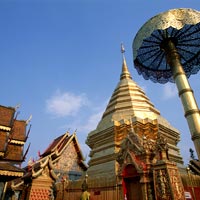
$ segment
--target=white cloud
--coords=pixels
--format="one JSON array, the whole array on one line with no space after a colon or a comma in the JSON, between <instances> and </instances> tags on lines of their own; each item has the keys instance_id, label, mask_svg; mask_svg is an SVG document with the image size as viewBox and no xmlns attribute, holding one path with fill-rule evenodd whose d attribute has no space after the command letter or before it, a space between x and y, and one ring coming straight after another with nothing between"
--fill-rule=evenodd
<instances>
[{"instance_id":1,"label":"white cloud","mask_svg":"<svg viewBox=\"0 0 200 200\"><path fill-rule=\"evenodd\" d=\"M163 94L164 92L163 98L165 99L169 99L175 97L176 97L178 92L175 84L168 84L170 83L164 85L164 89Z\"/></svg>"},{"instance_id":2,"label":"white cloud","mask_svg":"<svg viewBox=\"0 0 200 200\"><path fill-rule=\"evenodd\" d=\"M77 133L81 132L83 135L87 134L91 131L95 130L97 126L100 121L106 106L107 101L106 101L99 106L92 106L92 102L90 105L86 113L84 113L80 111L79 116L78 118L74 118L69 122L64 124L61 128L62 129L69 129L69 127L75 129L77 129Z\"/></svg>"},{"instance_id":3,"label":"white cloud","mask_svg":"<svg viewBox=\"0 0 200 200\"><path fill-rule=\"evenodd\" d=\"M85 117L84 118L84 120L82 119L83 117L80 115L78 119L77 118L71 121L69 125L68 123L61 127L63 129L74 127L72 128L77 129L77 133L81 132L83 134L87 134L91 131L95 130L97 126L100 121L104 111L104 109L102 110L98 110L94 111L89 115Z\"/></svg>"},{"instance_id":4,"label":"white cloud","mask_svg":"<svg viewBox=\"0 0 200 200\"><path fill-rule=\"evenodd\" d=\"M99 111L98 113L95 113L90 116L87 121L85 125L82 126L83 130L87 131L91 131L95 129L96 129L97 125L100 121L103 114L103 111Z\"/></svg>"},{"instance_id":5,"label":"white cloud","mask_svg":"<svg viewBox=\"0 0 200 200\"><path fill-rule=\"evenodd\" d=\"M89 103L85 94L76 95L72 93L68 92L61 93L58 89L55 94L46 101L46 106L47 112L52 114L57 117L73 116L77 114L82 107L87 105Z\"/></svg>"},{"instance_id":6,"label":"white cloud","mask_svg":"<svg viewBox=\"0 0 200 200\"><path fill-rule=\"evenodd\" d=\"M87 131L86 132L90 131L95 130L102 117L105 110L106 106L108 103L108 99L101 104L101 105L95 107L94 106L92 110L93 110L91 115L88 118L86 124L85 124L82 126L83 130Z\"/></svg>"}]
</instances>

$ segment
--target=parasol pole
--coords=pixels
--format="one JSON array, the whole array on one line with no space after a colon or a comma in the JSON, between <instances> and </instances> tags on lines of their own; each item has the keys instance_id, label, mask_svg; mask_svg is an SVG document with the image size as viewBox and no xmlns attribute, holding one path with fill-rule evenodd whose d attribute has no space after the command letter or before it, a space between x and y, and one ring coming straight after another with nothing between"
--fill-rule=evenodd
<instances>
[{"instance_id":1,"label":"parasol pole","mask_svg":"<svg viewBox=\"0 0 200 200\"><path fill-rule=\"evenodd\" d=\"M165 54L167 62L172 70L173 78L176 84L178 90L179 96L182 102L185 114L185 117L187 121L191 135L197 154L199 161L200 159L200 112L194 96L193 91L191 88L187 78L180 61L180 56L175 46L174 42L172 38L168 38L162 42L160 46L163 51L165 51Z\"/></svg>"}]
</instances>

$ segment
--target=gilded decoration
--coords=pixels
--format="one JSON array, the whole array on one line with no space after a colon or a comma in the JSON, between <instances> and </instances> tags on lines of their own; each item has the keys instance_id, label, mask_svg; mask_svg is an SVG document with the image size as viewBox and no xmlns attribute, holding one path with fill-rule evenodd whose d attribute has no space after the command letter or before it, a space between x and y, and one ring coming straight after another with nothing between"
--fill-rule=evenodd
<instances>
[{"instance_id":1,"label":"gilded decoration","mask_svg":"<svg viewBox=\"0 0 200 200\"><path fill-rule=\"evenodd\" d=\"M129 164L133 164L135 166L137 170L142 172L142 171L146 170L147 167L146 164L142 158L142 156L149 153L154 155L155 143L154 141L146 138L146 136L143 136L143 138L139 137L137 133L136 134L134 130L132 126L130 132L124 140L121 145L121 149L118 154L117 159L118 162L120 166L119 169L119 174L122 173L124 167Z\"/></svg>"},{"instance_id":2,"label":"gilded decoration","mask_svg":"<svg viewBox=\"0 0 200 200\"><path fill-rule=\"evenodd\" d=\"M137 68L141 74L147 78L151 79L155 82L159 82L164 83L168 81L168 80L172 81L172 73L169 65L165 63L164 59L158 62L159 57L163 56L159 46L163 39L171 37L172 38L176 38L177 42L176 46L179 47L186 48L183 52L181 48L179 48L179 52L181 52L181 61L188 78L192 74L193 74L199 70L199 63L198 59L194 59L197 53L197 58L199 53L199 48L196 44L200 41L196 34L198 34L199 27L195 26L193 31L192 25L199 25L200 19L200 12L192 9L179 8L181 9L172 9L154 16L143 25L135 36L133 44L133 52L134 60L138 59L141 55L145 54L150 57L143 62L145 63L139 63L147 67L143 70L142 67ZM149 48L148 49L150 53L150 46L153 45L151 50L152 56L149 56L149 52L148 55L143 47L142 49L141 46ZM194 69L190 71L191 65L194 65ZM149 68L153 68L150 73ZM155 53L157 51L159 54L159 56ZM151 39L152 36L156 38ZM156 72L159 70L160 74ZM188 26L192 26L189 29ZM152 40L152 45L150 44ZM134 64L138 67L136 63ZM161 34L161 37L158 35ZM148 76L151 75L151 77Z\"/></svg>"},{"instance_id":3,"label":"gilded decoration","mask_svg":"<svg viewBox=\"0 0 200 200\"><path fill-rule=\"evenodd\" d=\"M155 170L154 173L154 183L156 191L157 199L167 200L171 200L172 199L171 196L169 181L169 177L167 173L166 169L158 169L160 170Z\"/></svg>"},{"instance_id":4,"label":"gilded decoration","mask_svg":"<svg viewBox=\"0 0 200 200\"><path fill-rule=\"evenodd\" d=\"M133 126L131 124L130 127L129 132L126 137L121 144L121 148L118 154L117 159L119 165L118 172L119 176L122 176L123 171L126 166L130 164L133 164L140 175L143 181L142 177L148 177L148 182L150 181L149 177L151 177L151 170L153 170L153 164L161 160L168 160L168 149L167 140L157 132L157 124L155 123L151 125L143 124L140 123ZM159 171L156 171L157 175L158 175L155 181L162 183L162 187L159 189L159 193L164 197L162 198L168 199L169 185L167 177L161 178L166 172L163 170ZM145 134L151 126L151 133ZM138 135L135 130L140 130ZM145 130L142 137L142 130Z\"/></svg>"},{"instance_id":5,"label":"gilded decoration","mask_svg":"<svg viewBox=\"0 0 200 200\"><path fill-rule=\"evenodd\" d=\"M158 134L156 142L155 151L156 153L157 151L157 159L160 160L164 160L169 159L168 152L168 146L166 138L165 139L162 135L161 137L161 134Z\"/></svg>"},{"instance_id":6,"label":"gilded decoration","mask_svg":"<svg viewBox=\"0 0 200 200\"><path fill-rule=\"evenodd\" d=\"M42 176L43 175L47 177L49 176L49 170L48 166L45 166L42 172Z\"/></svg>"},{"instance_id":7,"label":"gilded decoration","mask_svg":"<svg viewBox=\"0 0 200 200\"><path fill-rule=\"evenodd\" d=\"M178 9L172 9L157 15L148 20L140 29L136 35L133 42L133 48L134 64L139 74L143 76L146 80L150 79L154 82L163 83L172 82L176 83L178 91L184 110L184 115L187 121L194 144L199 159L200 161L200 127L199 123L200 119L199 109L191 87L187 79L193 74L197 74L200 69L200 51L199 47L200 37L200 12L196 10L185 8L180 8Z\"/></svg>"},{"instance_id":8,"label":"gilded decoration","mask_svg":"<svg viewBox=\"0 0 200 200\"><path fill-rule=\"evenodd\" d=\"M183 188L182 183L179 176L178 175L178 170L176 169L172 169L170 170L169 171L169 175L171 178L171 184L173 189L174 195L176 200L180 200L184 199L184 192Z\"/></svg>"},{"instance_id":9,"label":"gilded decoration","mask_svg":"<svg viewBox=\"0 0 200 200\"><path fill-rule=\"evenodd\" d=\"M171 165L170 163L165 163L165 165L156 166L159 168L154 170L154 183L156 194L157 199L168 200L174 199L177 200L183 200L185 199L184 195L184 191L180 176L178 169L175 165Z\"/></svg>"}]
</instances>

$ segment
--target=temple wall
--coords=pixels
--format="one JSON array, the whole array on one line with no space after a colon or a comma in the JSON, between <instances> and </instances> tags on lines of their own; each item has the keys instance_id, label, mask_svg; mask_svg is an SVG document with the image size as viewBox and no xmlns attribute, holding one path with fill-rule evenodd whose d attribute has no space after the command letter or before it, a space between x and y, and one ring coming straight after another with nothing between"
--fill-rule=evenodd
<instances>
[{"instance_id":1,"label":"temple wall","mask_svg":"<svg viewBox=\"0 0 200 200\"><path fill-rule=\"evenodd\" d=\"M92 180L88 180L88 185L89 187L88 192L90 193L91 197L92 200L122 200L123 198L123 191L122 186L120 183L119 185L114 182L112 182L107 176L107 178ZM78 180L80 181L66 182L60 183L57 185L57 189L59 192L56 199L54 200L61 200L65 199L76 200L80 199L81 191L82 180ZM200 176L189 174L181 174L181 177L184 188L184 191L187 195L189 191L189 193L192 197L192 199L200 199Z\"/></svg>"},{"instance_id":2,"label":"temple wall","mask_svg":"<svg viewBox=\"0 0 200 200\"><path fill-rule=\"evenodd\" d=\"M99 188L90 188L88 191L92 200L122 200L119 188L116 188L114 185L113 187ZM79 200L81 195L81 190L79 189L75 190L72 190L65 192L64 196L60 195L55 199L57 200L69 199L72 200Z\"/></svg>"},{"instance_id":3,"label":"temple wall","mask_svg":"<svg viewBox=\"0 0 200 200\"><path fill-rule=\"evenodd\" d=\"M122 198L122 186L120 185L116 185L116 183L110 180L108 176L107 178L92 180L88 180L88 187L89 187L87 191L89 192L92 200L121 200ZM81 181L65 182L57 184L57 189L59 192L55 200L61 200L65 199L76 200L80 199L81 193L82 193L81 189L82 181L84 180L79 180Z\"/></svg>"},{"instance_id":4,"label":"temple wall","mask_svg":"<svg viewBox=\"0 0 200 200\"><path fill-rule=\"evenodd\" d=\"M196 199L196 200L200 199L200 176L196 175L194 175L189 173L187 174L181 174L181 177L185 192L189 192L189 193L192 197L192 199Z\"/></svg>"}]
</instances>

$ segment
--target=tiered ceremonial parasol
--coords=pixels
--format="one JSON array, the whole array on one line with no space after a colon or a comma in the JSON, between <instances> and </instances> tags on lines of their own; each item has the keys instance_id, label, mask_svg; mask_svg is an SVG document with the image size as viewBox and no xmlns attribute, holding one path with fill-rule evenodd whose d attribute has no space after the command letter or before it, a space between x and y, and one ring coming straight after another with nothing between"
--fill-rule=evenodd
<instances>
[{"instance_id":1,"label":"tiered ceremonial parasol","mask_svg":"<svg viewBox=\"0 0 200 200\"><path fill-rule=\"evenodd\" d=\"M189 78L191 74L196 74L200 68L200 12L192 9L180 8L182 9L174 9L157 15L145 23L138 32L133 42L134 65L140 75L141 73L145 79L149 79L155 82L162 83L171 82L175 82L184 108L185 114L196 150L199 160L200 158L200 113L191 88L187 78Z\"/></svg>"}]
</instances>

